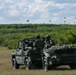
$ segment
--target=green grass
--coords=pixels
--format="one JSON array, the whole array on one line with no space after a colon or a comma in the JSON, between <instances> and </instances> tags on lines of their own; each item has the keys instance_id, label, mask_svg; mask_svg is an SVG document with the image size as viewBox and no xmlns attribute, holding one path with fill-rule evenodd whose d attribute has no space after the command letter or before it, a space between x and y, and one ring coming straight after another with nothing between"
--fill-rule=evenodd
<instances>
[{"instance_id":1,"label":"green grass","mask_svg":"<svg viewBox=\"0 0 76 75\"><path fill-rule=\"evenodd\" d=\"M13 70L11 63L11 57L12 59L11 54L13 50L9 50L8 48L4 47L0 47L0 75L76 75L76 70L72 70L68 69L68 66L67 69L65 65L65 67L63 66L64 67L59 67L58 70L52 70L46 71L48 72L43 71L43 69L34 69L27 71L26 72L25 67L21 66L18 70ZM15 50L15 49L14 48L14 50Z\"/></svg>"},{"instance_id":2,"label":"green grass","mask_svg":"<svg viewBox=\"0 0 76 75\"><path fill-rule=\"evenodd\" d=\"M6 47L0 47L0 54L3 53L3 54L7 53L11 53L16 50L14 49L9 49Z\"/></svg>"}]
</instances>

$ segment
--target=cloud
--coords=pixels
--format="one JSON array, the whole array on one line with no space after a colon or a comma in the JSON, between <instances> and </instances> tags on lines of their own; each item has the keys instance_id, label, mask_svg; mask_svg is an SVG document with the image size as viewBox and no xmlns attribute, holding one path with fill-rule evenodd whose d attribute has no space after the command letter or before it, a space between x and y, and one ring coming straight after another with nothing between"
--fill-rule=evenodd
<instances>
[{"instance_id":1,"label":"cloud","mask_svg":"<svg viewBox=\"0 0 76 75\"><path fill-rule=\"evenodd\" d=\"M12 16L18 16L19 14L18 10L16 10L14 9L12 13L12 10L8 11L9 15Z\"/></svg>"},{"instance_id":2,"label":"cloud","mask_svg":"<svg viewBox=\"0 0 76 75\"><path fill-rule=\"evenodd\" d=\"M4 20L4 18L0 16L0 21Z\"/></svg>"},{"instance_id":3,"label":"cloud","mask_svg":"<svg viewBox=\"0 0 76 75\"><path fill-rule=\"evenodd\" d=\"M33 23L35 22L40 23L38 22L42 23L44 22L48 23L48 20L52 19L51 20L52 22L50 23L58 23L62 22L62 23L64 22L63 19L64 16L69 17L73 17L76 16L76 1L74 0L69 1L69 0L64 1L60 0L3 0L5 1L1 0L0 1L0 17L1 15L3 19L4 17L4 21L7 23L15 23L13 22L17 23L15 22L20 23L24 23L22 22L26 23L25 19L26 21L27 19L31 20L29 21ZM74 18L70 19L68 18L68 22L71 21L73 22Z\"/></svg>"},{"instance_id":4,"label":"cloud","mask_svg":"<svg viewBox=\"0 0 76 75\"><path fill-rule=\"evenodd\" d=\"M57 3L76 3L76 0L46 0L49 1L53 1Z\"/></svg>"},{"instance_id":5,"label":"cloud","mask_svg":"<svg viewBox=\"0 0 76 75\"><path fill-rule=\"evenodd\" d=\"M13 0L4 0L5 3L13 3L15 1Z\"/></svg>"},{"instance_id":6,"label":"cloud","mask_svg":"<svg viewBox=\"0 0 76 75\"><path fill-rule=\"evenodd\" d=\"M0 6L0 11L2 8L2 6Z\"/></svg>"}]
</instances>

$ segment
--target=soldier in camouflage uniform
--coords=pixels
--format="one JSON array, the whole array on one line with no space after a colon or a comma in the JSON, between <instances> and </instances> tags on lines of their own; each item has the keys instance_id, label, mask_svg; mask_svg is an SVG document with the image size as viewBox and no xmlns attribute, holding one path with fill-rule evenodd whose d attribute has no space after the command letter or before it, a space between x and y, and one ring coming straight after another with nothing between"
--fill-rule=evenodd
<instances>
[{"instance_id":1,"label":"soldier in camouflage uniform","mask_svg":"<svg viewBox=\"0 0 76 75\"><path fill-rule=\"evenodd\" d=\"M33 47L33 41L31 40L29 40L28 46L31 47Z\"/></svg>"},{"instance_id":2,"label":"soldier in camouflage uniform","mask_svg":"<svg viewBox=\"0 0 76 75\"><path fill-rule=\"evenodd\" d=\"M53 39L49 37L51 36L47 35L45 37L45 48L49 49L48 48L55 45L55 43Z\"/></svg>"},{"instance_id":3,"label":"soldier in camouflage uniform","mask_svg":"<svg viewBox=\"0 0 76 75\"><path fill-rule=\"evenodd\" d=\"M33 44L34 48L34 50L39 51L43 50L42 49L41 44L42 46L41 42L42 44L40 37L40 35L36 35L35 40Z\"/></svg>"},{"instance_id":4,"label":"soldier in camouflage uniform","mask_svg":"<svg viewBox=\"0 0 76 75\"><path fill-rule=\"evenodd\" d=\"M45 46L45 42L43 41L45 41L45 37L41 37L41 45L42 51Z\"/></svg>"},{"instance_id":5,"label":"soldier in camouflage uniform","mask_svg":"<svg viewBox=\"0 0 76 75\"><path fill-rule=\"evenodd\" d=\"M29 39L24 39L23 42L23 47L25 51L32 49L32 41Z\"/></svg>"}]
</instances>

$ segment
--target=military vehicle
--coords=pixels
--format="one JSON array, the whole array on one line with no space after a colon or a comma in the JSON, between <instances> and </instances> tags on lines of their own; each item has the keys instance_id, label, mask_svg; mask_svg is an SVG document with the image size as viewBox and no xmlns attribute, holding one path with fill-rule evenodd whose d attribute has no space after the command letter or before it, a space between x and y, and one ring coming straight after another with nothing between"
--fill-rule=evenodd
<instances>
[{"instance_id":1,"label":"military vehicle","mask_svg":"<svg viewBox=\"0 0 76 75\"><path fill-rule=\"evenodd\" d=\"M42 56L43 60L42 58L43 62L43 68L46 72L47 71L49 66L51 67L49 68L52 68L58 66L65 65L69 65L72 69L76 69L76 48L74 47L68 46L62 45L64 46L53 46L47 49L44 49L43 52L43 58Z\"/></svg>"},{"instance_id":2,"label":"military vehicle","mask_svg":"<svg viewBox=\"0 0 76 75\"><path fill-rule=\"evenodd\" d=\"M19 69L20 64L21 65L25 65L26 70L28 70L32 68L32 67L41 68L43 68L46 72L50 66L50 68L62 65L68 65L73 69L75 69L76 67L76 48L74 47L64 45L62 46L56 46L53 40L50 45L50 41L49 43L50 39L50 37L48 41L48 39L44 39L44 37L41 38L38 34L38 36L36 36L36 41L35 38L30 39L26 38L28 39L24 39L18 42L18 46L15 53L14 51L12 54L12 65L14 69Z\"/></svg>"},{"instance_id":3,"label":"military vehicle","mask_svg":"<svg viewBox=\"0 0 76 75\"><path fill-rule=\"evenodd\" d=\"M33 40L27 39L23 39L25 40L22 40L18 42L18 46L15 53L14 51L12 54L12 63L13 69L19 69L20 64L21 65L25 65L26 70L28 70L32 68L33 67L40 67L42 63L41 60L41 55L40 51L36 51L36 50L33 46L33 45L32 41L35 42Z\"/></svg>"}]
</instances>

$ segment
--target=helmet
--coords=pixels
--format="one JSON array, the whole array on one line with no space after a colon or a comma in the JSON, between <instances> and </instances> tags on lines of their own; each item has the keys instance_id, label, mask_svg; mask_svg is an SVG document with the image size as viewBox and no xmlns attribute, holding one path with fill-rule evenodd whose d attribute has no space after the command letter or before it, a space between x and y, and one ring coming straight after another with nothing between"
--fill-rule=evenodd
<instances>
[{"instance_id":1,"label":"helmet","mask_svg":"<svg viewBox=\"0 0 76 75\"><path fill-rule=\"evenodd\" d=\"M40 37L40 35L36 35L36 39L39 39Z\"/></svg>"},{"instance_id":2,"label":"helmet","mask_svg":"<svg viewBox=\"0 0 76 75\"><path fill-rule=\"evenodd\" d=\"M49 40L51 38L49 37L51 36L47 35L44 37Z\"/></svg>"},{"instance_id":3,"label":"helmet","mask_svg":"<svg viewBox=\"0 0 76 75\"><path fill-rule=\"evenodd\" d=\"M26 44L28 44L28 40L26 40Z\"/></svg>"}]
</instances>

